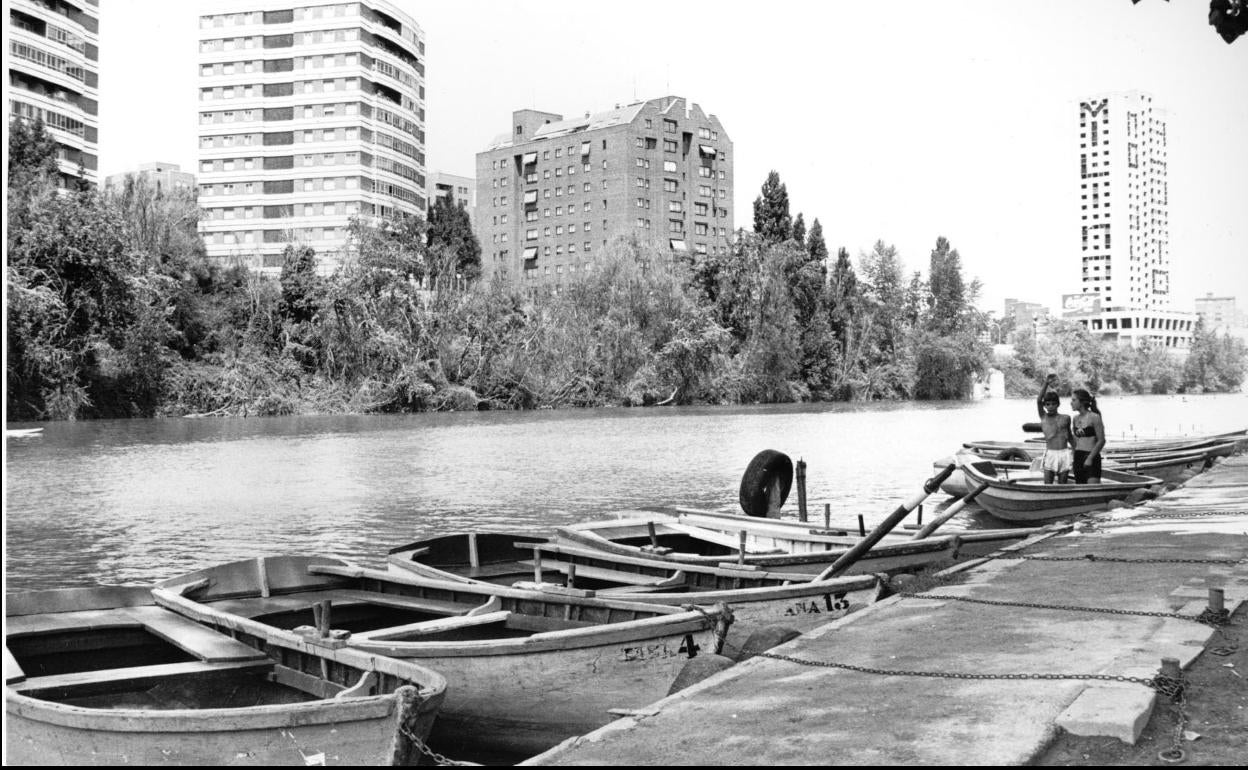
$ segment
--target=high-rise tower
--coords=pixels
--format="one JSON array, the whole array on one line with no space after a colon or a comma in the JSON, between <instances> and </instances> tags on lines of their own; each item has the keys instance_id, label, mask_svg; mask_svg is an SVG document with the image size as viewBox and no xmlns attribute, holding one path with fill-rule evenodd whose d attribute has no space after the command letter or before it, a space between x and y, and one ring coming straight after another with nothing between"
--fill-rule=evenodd
<instances>
[{"instance_id":1,"label":"high-rise tower","mask_svg":"<svg viewBox=\"0 0 1248 770\"><path fill-rule=\"evenodd\" d=\"M1076 319L1094 333L1133 343L1144 337L1164 347L1184 348L1190 340L1193 315L1170 310L1170 266L1167 130L1167 114L1153 106L1151 96L1137 92L1103 94L1080 101L1078 108L1078 172L1081 275L1081 294L1064 297L1064 316Z\"/></svg>"},{"instance_id":2,"label":"high-rise tower","mask_svg":"<svg viewBox=\"0 0 1248 770\"><path fill-rule=\"evenodd\" d=\"M199 201L204 210L201 230L209 256L237 260L256 268L279 269L288 243L314 247L323 272L335 267L346 245L350 217L389 217L399 213L425 213L425 59L423 31L394 2L379 0L297 6L275 0L220 0L200 19L199 136Z\"/></svg>"},{"instance_id":3,"label":"high-rise tower","mask_svg":"<svg viewBox=\"0 0 1248 770\"><path fill-rule=\"evenodd\" d=\"M10 113L15 118L41 120L58 146L57 162L61 186L70 187L79 178L98 184L98 101L99 19L98 0L13 0L9 5L7 65L10 85Z\"/></svg>"}]
</instances>

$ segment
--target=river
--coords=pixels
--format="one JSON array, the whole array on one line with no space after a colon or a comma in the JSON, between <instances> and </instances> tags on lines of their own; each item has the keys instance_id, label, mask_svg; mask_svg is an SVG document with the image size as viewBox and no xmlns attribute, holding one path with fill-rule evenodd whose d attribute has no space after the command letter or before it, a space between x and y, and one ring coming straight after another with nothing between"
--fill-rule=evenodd
<instances>
[{"instance_id":1,"label":"river","mask_svg":"<svg viewBox=\"0 0 1248 770\"><path fill-rule=\"evenodd\" d=\"M754 454L769 447L807 461L810 510L821 518L825 502L837 521L878 521L930 476L932 460L952 453L963 440L1019 438L1021 422L1036 420L1033 401L991 400L982 402L836 404L420 414L393 416L311 416L286 418L129 420L45 424L40 438L5 439L6 590L156 581L211 564L266 554L319 552L379 566L387 549L429 534L468 529L533 529L591 520L618 509L659 504L734 509L741 474ZM1248 426L1248 394L1210 396L1142 396L1105 399L1101 405L1110 438L1219 432ZM982 513L970 513L966 526L1001 526ZM796 492L785 507L795 517Z\"/></svg>"}]
</instances>

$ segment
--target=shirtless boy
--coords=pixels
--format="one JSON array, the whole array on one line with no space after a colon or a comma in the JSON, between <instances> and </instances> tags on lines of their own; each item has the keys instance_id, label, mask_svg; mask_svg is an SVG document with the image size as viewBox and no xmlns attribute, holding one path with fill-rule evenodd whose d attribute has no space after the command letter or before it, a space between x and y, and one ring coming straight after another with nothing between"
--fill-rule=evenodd
<instances>
[{"instance_id":1,"label":"shirtless boy","mask_svg":"<svg viewBox=\"0 0 1248 770\"><path fill-rule=\"evenodd\" d=\"M1049 374L1037 399L1037 407L1046 444L1046 448L1041 463L1044 473L1044 482L1066 484L1073 465L1071 423L1070 415L1058 414L1060 399L1055 389L1058 379L1055 374Z\"/></svg>"}]
</instances>

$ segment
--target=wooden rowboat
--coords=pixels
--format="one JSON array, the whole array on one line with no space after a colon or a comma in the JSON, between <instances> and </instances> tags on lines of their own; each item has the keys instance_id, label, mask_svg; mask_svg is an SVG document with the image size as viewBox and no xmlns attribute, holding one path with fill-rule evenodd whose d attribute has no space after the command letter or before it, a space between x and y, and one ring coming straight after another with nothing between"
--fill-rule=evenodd
<instances>
[{"instance_id":1,"label":"wooden rowboat","mask_svg":"<svg viewBox=\"0 0 1248 770\"><path fill-rule=\"evenodd\" d=\"M1167 483L1178 483L1208 468L1216 458L1230 456L1238 450L1239 441L1228 441L1200 447L1177 450L1121 451L1106 454L1103 468L1156 477ZM992 459L998 471L1004 471L1012 477L1025 477L1031 465L1027 460L1012 461L997 459L994 453L986 449L964 449L962 453L973 454L983 459ZM958 496L966 493L968 486L964 474L959 470L950 475L940 488L948 494ZM1008 449L1011 457L1041 457L1044 447L1033 447ZM950 458L943 458L933 463L933 467L942 467ZM1044 474L1032 471L1040 478Z\"/></svg>"},{"instance_id":2,"label":"wooden rowboat","mask_svg":"<svg viewBox=\"0 0 1248 770\"><path fill-rule=\"evenodd\" d=\"M1102 473L1102 484L1045 484L1043 479L1005 479L998 475L992 461L982 460L965 463L961 466L970 484L987 486L976 499L979 505L998 518L1009 521L1032 522L1106 509L1110 501L1125 499L1133 490L1159 486L1162 482L1158 478L1105 469Z\"/></svg>"},{"instance_id":3,"label":"wooden rowboat","mask_svg":"<svg viewBox=\"0 0 1248 770\"><path fill-rule=\"evenodd\" d=\"M732 610L734 620L725 645L730 651L738 649L752 632L769 625L781 625L803 632L867 606L878 597L879 578L868 575L816 580L813 575L765 570L753 565L726 563L718 565L682 564L608 553L575 545L502 533L473 533L435 537L392 550L387 559L392 571L437 579L467 581L475 584L573 586L594 591L596 596L670 606L727 604ZM478 565L455 560L452 555L468 551L473 540L478 553ZM933 556L937 561L948 553Z\"/></svg>"},{"instance_id":4,"label":"wooden rowboat","mask_svg":"<svg viewBox=\"0 0 1248 770\"><path fill-rule=\"evenodd\" d=\"M556 528L555 540L621 555L691 564L712 564L733 561L788 573L817 575L863 539L846 529L828 528L797 520L764 518L681 507L618 511L615 519ZM943 559L982 554L996 549L1006 542L1022 539L1028 535L1015 529L980 532L957 532L916 541L905 533L887 534L848 569L847 574L871 574L916 570Z\"/></svg>"},{"instance_id":5,"label":"wooden rowboat","mask_svg":"<svg viewBox=\"0 0 1248 770\"><path fill-rule=\"evenodd\" d=\"M6 638L5 661L7 761L17 764L81 765L86 764L195 765L244 764L287 765L324 764L365 765L416 764L447 687L444 677L420 665L310 644L296 636L254 624L237 627L235 636L225 635L155 605L150 590L137 587L100 587L10 594L6 598Z\"/></svg>"},{"instance_id":6,"label":"wooden rowboat","mask_svg":"<svg viewBox=\"0 0 1248 770\"><path fill-rule=\"evenodd\" d=\"M362 568L338 559L317 557L280 557L249 560L207 569L161 583L152 593L160 604L201 622L232 630L242 624L292 630L373 655L417 661L444 674L450 685L432 737L439 749L452 755L485 750L531 754L612 721L611 708L638 708L664 696L684 663L700 651L717 652L731 617L724 608L691 610L597 598L584 590L558 593L434 581Z\"/></svg>"}]
</instances>

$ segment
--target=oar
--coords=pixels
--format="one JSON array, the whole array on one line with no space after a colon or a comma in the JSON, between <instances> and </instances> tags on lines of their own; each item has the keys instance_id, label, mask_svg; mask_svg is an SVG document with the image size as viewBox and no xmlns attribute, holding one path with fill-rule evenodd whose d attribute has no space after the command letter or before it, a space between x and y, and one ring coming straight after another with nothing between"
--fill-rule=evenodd
<instances>
[{"instance_id":1,"label":"oar","mask_svg":"<svg viewBox=\"0 0 1248 770\"><path fill-rule=\"evenodd\" d=\"M958 513L971 501L989 486L985 483L977 486L966 495L952 504L939 516L918 530L911 540L917 540L924 539L931 535L934 531Z\"/></svg>"},{"instance_id":2,"label":"oar","mask_svg":"<svg viewBox=\"0 0 1248 770\"><path fill-rule=\"evenodd\" d=\"M903 520L912 510L916 508L950 476L958 465L951 463L935 476L927 481L920 492L900 506L873 530L816 577L815 580L822 580L842 574Z\"/></svg>"}]
</instances>

